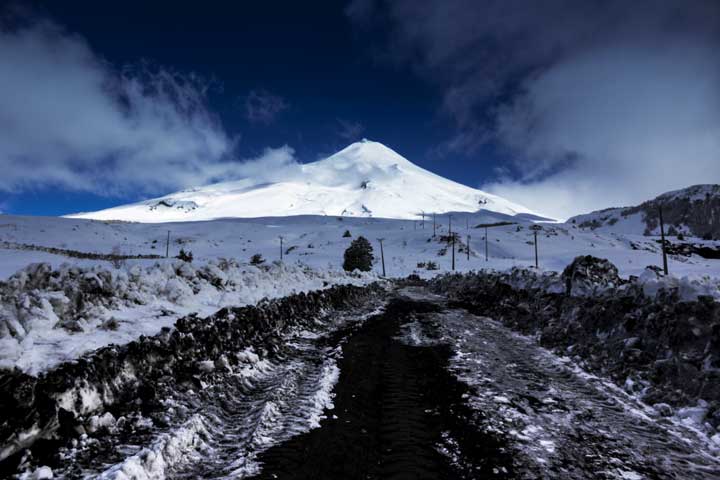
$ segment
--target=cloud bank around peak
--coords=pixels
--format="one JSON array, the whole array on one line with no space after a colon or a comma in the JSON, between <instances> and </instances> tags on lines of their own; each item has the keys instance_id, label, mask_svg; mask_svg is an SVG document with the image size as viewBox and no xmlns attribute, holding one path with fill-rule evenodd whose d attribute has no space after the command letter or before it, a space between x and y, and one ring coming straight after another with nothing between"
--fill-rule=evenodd
<instances>
[{"instance_id":1,"label":"cloud bank around peak","mask_svg":"<svg viewBox=\"0 0 720 480\"><path fill-rule=\"evenodd\" d=\"M0 17L0 170L0 192L15 192L50 187L105 195L152 194L237 177L267 156L271 164L294 154L288 147L267 150L247 167L234 156L235 142L207 106L207 97L210 84L198 76L145 65L117 69L93 52L84 39L45 19L24 21L18 27Z\"/></svg>"},{"instance_id":2,"label":"cloud bank around peak","mask_svg":"<svg viewBox=\"0 0 720 480\"><path fill-rule=\"evenodd\" d=\"M490 141L504 149L512 160L502 169L504 173L481 187L560 218L588 210L635 203L666 191L700 183L720 183L720 32L720 3L710 0L663 1L659 0L622 1L528 0L431 0L427 2L354 0L346 12L362 28L383 28L389 49L384 59L410 65L422 76L435 83L443 91L442 113L454 122L457 134L444 145L445 150L471 154Z\"/></svg>"}]
</instances>

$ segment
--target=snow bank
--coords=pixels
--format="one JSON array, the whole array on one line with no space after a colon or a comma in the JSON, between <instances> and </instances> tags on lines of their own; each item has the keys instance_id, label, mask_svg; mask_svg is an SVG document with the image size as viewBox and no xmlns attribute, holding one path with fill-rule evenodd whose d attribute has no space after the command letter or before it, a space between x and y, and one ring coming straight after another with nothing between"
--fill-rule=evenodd
<instances>
[{"instance_id":1,"label":"snow bank","mask_svg":"<svg viewBox=\"0 0 720 480\"><path fill-rule=\"evenodd\" d=\"M173 324L180 316L192 313L207 315L223 307L253 304L264 298L273 298L324 288L337 284L365 284L377 278L371 274L350 274L340 271L318 271L299 264L274 263L267 266L242 265L232 260L219 259L200 265L178 261L144 266L136 265L128 269L108 269L100 266L82 267L63 265L56 269L45 263L33 264L21 270L0 284L0 368L19 368L28 373L33 374L107 344L125 344L143 335L152 335Z\"/></svg>"},{"instance_id":2,"label":"snow bank","mask_svg":"<svg viewBox=\"0 0 720 480\"><path fill-rule=\"evenodd\" d=\"M515 267L506 270L464 274L441 274L432 280L438 285L451 284L460 289L472 289L482 275L490 274L497 282L505 283L515 289L534 291L545 293L567 293L569 287L572 296L583 297L594 297L613 296L628 290L637 290L652 300L660 296L684 302L695 301L702 297L710 297L720 302L720 278L707 275L686 275L681 277L661 274L656 268L648 267L638 276L631 276L628 281L618 277L618 269L608 260L587 256L580 256L560 274L557 272Z\"/></svg>"},{"instance_id":3,"label":"snow bank","mask_svg":"<svg viewBox=\"0 0 720 480\"><path fill-rule=\"evenodd\" d=\"M165 479L169 469L193 461L199 461L204 453L210 449L206 442L210 435L200 415L193 415L183 426L169 433L161 435L153 443L136 454L131 456L121 463L112 467L96 477L103 480L146 480Z\"/></svg>"},{"instance_id":4,"label":"snow bank","mask_svg":"<svg viewBox=\"0 0 720 480\"><path fill-rule=\"evenodd\" d=\"M648 268L637 279L638 284L641 285L644 294L649 297L654 298L663 293L674 295L681 301L693 301L702 296L713 297L716 301L720 301L720 279L708 276L697 275L678 277L671 275L665 276L660 274L654 269Z\"/></svg>"}]
</instances>

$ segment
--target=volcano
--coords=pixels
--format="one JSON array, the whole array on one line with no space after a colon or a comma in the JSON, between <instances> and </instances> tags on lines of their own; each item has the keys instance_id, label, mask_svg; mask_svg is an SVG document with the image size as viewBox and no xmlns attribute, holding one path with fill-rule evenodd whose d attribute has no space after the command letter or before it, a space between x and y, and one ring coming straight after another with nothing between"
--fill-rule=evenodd
<instances>
[{"instance_id":1,"label":"volcano","mask_svg":"<svg viewBox=\"0 0 720 480\"><path fill-rule=\"evenodd\" d=\"M299 215L314 215L416 219L432 213L489 211L513 216L520 214L541 216L523 206L492 194L457 183L421 168L381 143L364 140L353 144L330 156L316 162L298 165L280 180L271 183L251 178L214 184L173 193L162 197L94 212L74 214L69 217L105 220L118 220L155 223L162 222L194 221L229 218L281 217Z\"/></svg>"}]
</instances>

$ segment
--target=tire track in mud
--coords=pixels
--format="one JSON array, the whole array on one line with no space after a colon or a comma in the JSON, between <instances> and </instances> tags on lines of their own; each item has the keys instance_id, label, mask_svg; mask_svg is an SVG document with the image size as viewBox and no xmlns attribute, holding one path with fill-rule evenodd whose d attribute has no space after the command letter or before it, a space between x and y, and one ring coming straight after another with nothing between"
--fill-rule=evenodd
<instances>
[{"instance_id":1,"label":"tire track in mud","mask_svg":"<svg viewBox=\"0 0 720 480\"><path fill-rule=\"evenodd\" d=\"M342 358L338 360L341 374L335 389L335 407L319 428L295 437L260 454L258 458L263 468L257 479L415 479L510 478L511 462L503 438L477 428L481 414L468 408L463 399L468 387L454 379L446 368L452 352L447 345L414 346L400 340L403 325L412 321L420 313L436 310L436 306L407 299L393 299L382 314L369 319L342 346Z\"/></svg>"},{"instance_id":2,"label":"tire track in mud","mask_svg":"<svg viewBox=\"0 0 720 480\"><path fill-rule=\"evenodd\" d=\"M498 323L462 310L448 309L443 299L421 291L391 302L385 314L371 319L344 344L340 380L336 388L336 408L319 428L277 445L261 454L258 459L264 465L258 479L291 479L498 478L580 480L585 479L720 479L720 460L693 429L663 417L603 379L589 375L564 358L558 357Z\"/></svg>"},{"instance_id":3,"label":"tire track in mud","mask_svg":"<svg viewBox=\"0 0 720 480\"><path fill-rule=\"evenodd\" d=\"M191 442L186 441L187 434L181 429L172 429L157 438L150 452L146 450L124 458L99 476L103 479L147 479L245 478L260 471L257 455L273 445L318 426L325 410L332 407L332 389L339 374L337 367L338 343L378 308L374 301L362 307L346 313L338 312L309 329L301 329L288 336L279 351L271 358L251 358L247 368L220 373L206 387L192 393L190 398L178 391L172 405L191 406L194 423ZM253 351L247 350L240 355L247 357L257 357ZM166 439L160 445L157 439ZM166 463L163 457L172 460Z\"/></svg>"}]
</instances>

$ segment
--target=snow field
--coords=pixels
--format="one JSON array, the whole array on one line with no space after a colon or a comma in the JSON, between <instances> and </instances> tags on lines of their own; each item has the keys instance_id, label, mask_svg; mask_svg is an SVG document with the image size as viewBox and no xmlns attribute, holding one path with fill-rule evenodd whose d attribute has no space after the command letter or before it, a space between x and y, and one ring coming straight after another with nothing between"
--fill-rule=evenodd
<instances>
[{"instance_id":1,"label":"snow field","mask_svg":"<svg viewBox=\"0 0 720 480\"><path fill-rule=\"evenodd\" d=\"M534 266L533 224L542 226L538 239L540 273L548 274L548 288L565 289L553 272L561 272L576 256L590 254L614 262L622 276L638 275L647 295L655 295L662 287L677 289L682 300L705 294L720 299L720 261L696 257L669 257L670 277L662 279L644 267L661 263L661 255L655 238L585 230L571 224L535 224L528 220L487 211L470 214L436 215L434 237L432 216L423 221L321 216L221 220L167 224L146 224L43 217L0 216L0 241L99 253L119 252L129 255L164 254L169 230L171 258L182 249L193 252L194 260L188 264L172 259L128 260L116 265L106 261L80 259L42 252L0 248L0 278L8 279L0 284L0 368L18 367L32 374L109 343L125 343L172 325L178 317L195 312L203 316L223 307L253 303L264 297L276 297L342 283L368 283L382 272L377 238L384 238L385 267L388 277L404 277L413 273L426 278L451 271L452 246L446 242L449 220L456 237L455 267L458 272L486 269L500 271ZM359 234L368 238L375 249L374 273L357 277L341 271L344 251ZM511 221L515 224L488 228L488 261L485 260L485 228L472 228L479 224ZM263 255L265 266L258 267L247 264L253 254ZM283 236L283 264L273 264L280 256L280 236ZM428 261L436 264L437 270L427 270ZM26 267L42 261L43 267ZM468 235L470 239L470 258L467 254Z\"/></svg>"}]
</instances>

